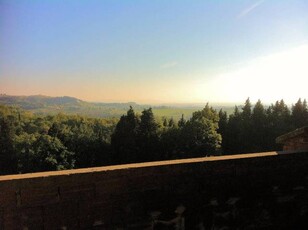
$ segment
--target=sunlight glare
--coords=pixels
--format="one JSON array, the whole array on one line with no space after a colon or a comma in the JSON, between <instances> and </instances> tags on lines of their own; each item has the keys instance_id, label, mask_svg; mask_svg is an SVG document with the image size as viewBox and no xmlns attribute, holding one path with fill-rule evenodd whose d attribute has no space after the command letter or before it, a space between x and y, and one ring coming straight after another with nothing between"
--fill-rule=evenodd
<instances>
[{"instance_id":1,"label":"sunlight glare","mask_svg":"<svg viewBox=\"0 0 308 230\"><path fill-rule=\"evenodd\" d=\"M248 97L254 101L260 99L264 102L267 103L282 99L289 103L295 103L299 97L304 98L308 97L307 87L308 79L308 45L304 45L290 50L255 59L246 65L236 71L223 74L215 78L207 87L209 89L216 89L210 91L216 93L215 98L219 101L225 101L242 102Z\"/></svg>"}]
</instances>

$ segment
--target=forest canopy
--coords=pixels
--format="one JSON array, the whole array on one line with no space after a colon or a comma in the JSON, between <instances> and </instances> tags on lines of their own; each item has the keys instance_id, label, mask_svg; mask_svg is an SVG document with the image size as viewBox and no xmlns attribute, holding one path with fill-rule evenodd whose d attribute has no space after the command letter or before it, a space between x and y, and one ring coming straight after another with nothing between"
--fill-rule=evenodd
<instances>
[{"instance_id":1,"label":"forest canopy","mask_svg":"<svg viewBox=\"0 0 308 230\"><path fill-rule=\"evenodd\" d=\"M255 152L278 150L280 146L275 145L275 138L294 129L308 125L308 112L306 100L299 100L289 108L282 99L266 107L259 100L253 105L248 98L242 107L235 106L234 110L230 115L222 109L218 111L207 103L203 109L193 112L190 118L186 119L184 115L179 119L154 116L152 108L144 109L140 114L135 112L133 107L129 108L127 112L119 118L93 118L77 115L69 115L60 113L56 115L37 115L12 106L0 105L0 174L9 174L68 169L138 162L219 155Z\"/></svg>"}]
</instances>

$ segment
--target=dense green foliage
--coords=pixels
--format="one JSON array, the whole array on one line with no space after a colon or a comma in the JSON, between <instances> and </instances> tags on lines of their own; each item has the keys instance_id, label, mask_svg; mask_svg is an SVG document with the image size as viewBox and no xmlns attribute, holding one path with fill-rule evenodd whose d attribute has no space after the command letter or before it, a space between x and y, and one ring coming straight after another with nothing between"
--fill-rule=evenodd
<instances>
[{"instance_id":1,"label":"dense green foliage","mask_svg":"<svg viewBox=\"0 0 308 230\"><path fill-rule=\"evenodd\" d=\"M204 109L193 114L190 120L186 121L183 116L177 125L173 119L164 118L162 122L156 121L151 108L144 110L140 116L136 115L132 107L128 110L127 115L123 115L118 123L112 136L112 140L111 144L118 159L117 163L150 161L180 158L187 157L202 156L217 153L220 148L221 136L217 132L219 118L217 112L207 104Z\"/></svg>"},{"instance_id":2,"label":"dense green foliage","mask_svg":"<svg viewBox=\"0 0 308 230\"><path fill-rule=\"evenodd\" d=\"M253 106L248 98L241 110L237 107L235 107L234 112L228 119L224 112L220 111L219 115L220 119L219 125L220 125L219 131L223 137L222 148L224 154L256 152L276 150L280 148L275 142L275 139L279 136L295 129L308 125L308 110L306 100L303 101L300 99L289 109L283 100L278 101L267 108L263 106L260 100Z\"/></svg>"},{"instance_id":3,"label":"dense green foliage","mask_svg":"<svg viewBox=\"0 0 308 230\"><path fill-rule=\"evenodd\" d=\"M110 136L113 130L117 120L110 120L87 118L79 116L71 116L60 114L53 116L37 116L13 107L0 106L0 170L2 174L13 173L20 173L40 171L68 169L79 167L88 167L98 165L111 164L110 153Z\"/></svg>"},{"instance_id":4,"label":"dense green foliage","mask_svg":"<svg viewBox=\"0 0 308 230\"><path fill-rule=\"evenodd\" d=\"M165 117L155 117L151 108L143 110L141 114L136 113L131 106L126 114L117 119L106 119L85 117L78 115L66 115L60 113L56 115L38 115L13 107L0 105L0 174L22 173L51 170L57 170L117 164L194 157L223 154L255 152L276 150L280 147L275 144L275 138L296 128L308 125L308 110L306 101L299 100L290 108L281 100L265 108L260 100L253 106L248 98L243 107L235 107L234 111L229 117L226 111L221 110L218 112L207 104L203 109L195 112L186 120L184 114L178 121Z\"/></svg>"}]
</instances>

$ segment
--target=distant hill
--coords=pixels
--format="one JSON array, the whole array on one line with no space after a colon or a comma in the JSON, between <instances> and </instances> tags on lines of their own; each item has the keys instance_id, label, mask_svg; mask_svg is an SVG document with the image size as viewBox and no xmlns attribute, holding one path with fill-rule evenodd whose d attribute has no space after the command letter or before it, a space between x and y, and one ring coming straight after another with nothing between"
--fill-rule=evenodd
<instances>
[{"instance_id":1,"label":"distant hill","mask_svg":"<svg viewBox=\"0 0 308 230\"><path fill-rule=\"evenodd\" d=\"M24 96L15 96L0 94L0 104L15 106L32 112L38 114L55 114L60 113L85 115L93 117L118 117L125 113L131 104L135 108L142 110L141 109L140 106L133 102L127 103L94 103L88 102L72 97L65 96L61 97L51 97L42 95Z\"/></svg>"},{"instance_id":2,"label":"distant hill","mask_svg":"<svg viewBox=\"0 0 308 230\"><path fill-rule=\"evenodd\" d=\"M76 98L66 96L62 97L50 97L42 95L24 96L18 96L0 95L0 103L2 103L8 105L13 105L18 106L24 109L37 109L50 106L79 106L84 102Z\"/></svg>"},{"instance_id":3,"label":"distant hill","mask_svg":"<svg viewBox=\"0 0 308 230\"><path fill-rule=\"evenodd\" d=\"M109 118L114 117L119 117L125 113L131 105L137 113L141 113L143 109L151 107L151 105L141 105L134 102L120 103L106 103L88 102L72 97L65 96L61 97L53 97L41 95L25 96L15 96L0 94L0 104L15 106L32 112L38 114L46 115L47 114L55 114L59 113L83 115L91 117ZM185 118L189 118L194 111L201 109L205 105L187 106L181 106L177 105L173 106L167 106L152 106L155 115L161 117L172 117L177 121L184 113ZM225 110L231 111L233 107L224 107ZM214 108L220 109L221 105Z\"/></svg>"}]
</instances>

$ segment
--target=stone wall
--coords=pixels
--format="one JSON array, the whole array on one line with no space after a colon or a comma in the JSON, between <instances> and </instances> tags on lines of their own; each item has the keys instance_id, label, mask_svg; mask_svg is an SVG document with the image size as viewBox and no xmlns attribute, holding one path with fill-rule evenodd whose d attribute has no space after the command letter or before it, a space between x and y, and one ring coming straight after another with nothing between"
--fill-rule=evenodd
<instances>
[{"instance_id":1,"label":"stone wall","mask_svg":"<svg viewBox=\"0 0 308 230\"><path fill-rule=\"evenodd\" d=\"M308 150L308 137L297 137L290 139L285 142L283 146L283 150L287 151L296 149L297 150Z\"/></svg>"},{"instance_id":2,"label":"stone wall","mask_svg":"<svg viewBox=\"0 0 308 230\"><path fill-rule=\"evenodd\" d=\"M197 225L206 229L227 227L241 229L306 229L308 217L308 153L303 152L291 153L267 152L263 153L167 161L114 166L29 174L5 176L0 176L0 229L151 229L159 229L163 226L152 225L151 213L155 211L160 212L159 219L166 220L173 218L175 209L180 203L186 207L185 215L186 229L197 229Z\"/></svg>"},{"instance_id":3,"label":"stone wall","mask_svg":"<svg viewBox=\"0 0 308 230\"><path fill-rule=\"evenodd\" d=\"M302 150L308 151L308 126L304 126L306 127L299 128L290 132L280 136L276 138L276 143L279 144L283 145L283 150L286 151L304 151Z\"/></svg>"}]
</instances>

